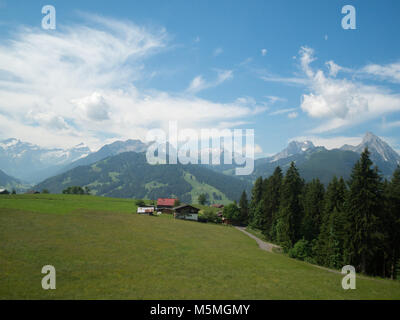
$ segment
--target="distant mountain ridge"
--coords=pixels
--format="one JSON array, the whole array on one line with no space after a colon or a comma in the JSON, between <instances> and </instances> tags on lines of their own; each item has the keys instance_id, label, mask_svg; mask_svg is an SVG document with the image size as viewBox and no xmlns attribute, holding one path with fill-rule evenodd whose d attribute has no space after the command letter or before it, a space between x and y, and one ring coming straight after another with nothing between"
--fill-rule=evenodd
<instances>
[{"instance_id":1,"label":"distant mountain ridge","mask_svg":"<svg viewBox=\"0 0 400 320\"><path fill-rule=\"evenodd\" d=\"M6 189L10 192L14 189L18 192L24 191L30 186L25 185L19 180L15 178L8 175L1 170L0 171L0 189Z\"/></svg>"},{"instance_id":2,"label":"distant mountain ridge","mask_svg":"<svg viewBox=\"0 0 400 320\"><path fill-rule=\"evenodd\" d=\"M105 145L97 151L90 154L69 164L62 169L59 173L64 172L82 165L89 165L104 159L108 157L117 155L124 152L144 152L147 150L148 144L144 143L139 140L129 139L125 141L116 141L110 144Z\"/></svg>"},{"instance_id":3,"label":"distant mountain ridge","mask_svg":"<svg viewBox=\"0 0 400 320\"><path fill-rule=\"evenodd\" d=\"M215 172L204 166L198 165L165 164L151 165L147 162L145 152L124 152L104 159L89 165L76 167L59 175L49 178L35 186L35 190L47 189L54 193L59 193L67 187L76 185L89 187L93 194L104 196L128 198L142 198L155 199L159 197L177 197L184 202L197 202L197 197L202 193L206 193L209 197L210 202L227 203L233 200L238 200L243 190L251 191L251 182L240 180L234 177Z\"/></svg>"},{"instance_id":4,"label":"distant mountain ridge","mask_svg":"<svg viewBox=\"0 0 400 320\"><path fill-rule=\"evenodd\" d=\"M322 176L325 183L334 175L341 176L348 179L352 167L358 159L361 152L368 146L371 156L371 160L377 165L384 176L389 178L400 162L400 156L385 141L368 131L358 146L344 145L338 149L329 150L321 146L316 146L310 141L291 141L285 149L273 156L255 160L255 167L252 175L235 177L248 182L252 182L259 176L269 176L278 164L284 170L294 161L306 179L310 179ZM127 152L144 153L150 144L137 140L116 141L105 145L96 152L91 152L89 148L82 144L66 150L58 148L52 149L41 148L32 144L22 142L16 139L0 140L0 168L8 175L13 176L20 180L34 182L39 182L51 177L81 166L91 165L99 161ZM236 164L229 165L223 164L224 153L221 152L221 165L203 165L209 169L230 176L234 175Z\"/></svg>"},{"instance_id":5,"label":"distant mountain ridge","mask_svg":"<svg viewBox=\"0 0 400 320\"><path fill-rule=\"evenodd\" d=\"M8 174L24 181L31 182L37 182L56 173L61 167L88 155L91 151L86 145L80 144L72 148L65 149L59 148L43 148L33 144L21 141L17 139L12 138L0 141L0 168Z\"/></svg>"},{"instance_id":6,"label":"distant mountain ridge","mask_svg":"<svg viewBox=\"0 0 400 320\"><path fill-rule=\"evenodd\" d=\"M370 155L371 160L381 169L384 174L390 174L390 172L393 172L400 163L400 156L387 143L377 136L370 132L367 132L363 138L361 143L356 146L345 145L340 148L342 150L347 150L355 152L361 154L365 148L368 148Z\"/></svg>"},{"instance_id":7,"label":"distant mountain ridge","mask_svg":"<svg viewBox=\"0 0 400 320\"><path fill-rule=\"evenodd\" d=\"M365 148L369 150L371 159L385 177L390 178L393 172L400 163L400 156L387 143L377 136L368 131L363 138L361 143L357 146L345 145L338 149L329 150L321 146L316 146L310 141L301 142L297 141L293 141L289 143L288 147L271 157L263 158L255 160L255 169L251 178L249 179L253 180L258 176L269 177L278 165L285 171L289 166L292 161L295 162L301 174L306 180L310 180L314 178L318 178L327 185L334 175L341 176L345 179L349 178L354 165Z\"/></svg>"}]
</instances>

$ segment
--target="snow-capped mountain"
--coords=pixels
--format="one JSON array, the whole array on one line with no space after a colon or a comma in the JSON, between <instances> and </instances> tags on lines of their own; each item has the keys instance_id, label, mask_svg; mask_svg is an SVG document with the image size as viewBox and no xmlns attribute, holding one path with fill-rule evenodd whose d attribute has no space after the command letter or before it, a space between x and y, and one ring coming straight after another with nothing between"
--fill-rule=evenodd
<instances>
[{"instance_id":1,"label":"snow-capped mountain","mask_svg":"<svg viewBox=\"0 0 400 320\"><path fill-rule=\"evenodd\" d=\"M12 138L0 141L0 168L8 174L21 180L32 183L39 181L54 174L59 168L79 159L86 156L91 153L90 149L82 143L72 148L65 149L57 148L43 148L30 143L21 141L17 139Z\"/></svg>"},{"instance_id":2,"label":"snow-capped mountain","mask_svg":"<svg viewBox=\"0 0 400 320\"><path fill-rule=\"evenodd\" d=\"M315 148L314 144L310 141L298 142L300 141L291 141L287 147L277 154L273 156L270 158L270 162L274 162L284 158L287 158L293 155L297 154L302 153Z\"/></svg>"},{"instance_id":3,"label":"snow-capped mountain","mask_svg":"<svg viewBox=\"0 0 400 320\"><path fill-rule=\"evenodd\" d=\"M392 164L395 166L400 163L400 157L387 143L377 136L370 132L367 132L363 138L362 142L358 146L353 146L345 145L341 147L341 150L348 150L359 153L362 153L365 148L367 148L371 154L370 156L372 161L376 163L383 162L387 162Z\"/></svg>"},{"instance_id":4,"label":"snow-capped mountain","mask_svg":"<svg viewBox=\"0 0 400 320\"><path fill-rule=\"evenodd\" d=\"M125 152L131 152L129 151L138 152L144 152L147 150L148 144L141 142L143 141L130 139L125 141L116 141L110 144L105 145L97 151L92 153L87 156L77 160L65 166L60 172L64 172L73 168L84 165L89 165L106 158L112 156Z\"/></svg>"}]
</instances>

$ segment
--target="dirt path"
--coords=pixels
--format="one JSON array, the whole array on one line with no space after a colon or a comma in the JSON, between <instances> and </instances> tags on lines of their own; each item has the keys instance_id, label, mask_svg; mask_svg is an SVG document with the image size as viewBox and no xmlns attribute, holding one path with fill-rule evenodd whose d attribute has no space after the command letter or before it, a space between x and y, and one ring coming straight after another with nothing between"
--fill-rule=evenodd
<instances>
[{"instance_id":1,"label":"dirt path","mask_svg":"<svg viewBox=\"0 0 400 320\"><path fill-rule=\"evenodd\" d=\"M255 240L260 248L261 249L269 252L273 252L273 248L280 248L279 246L271 243L266 242L262 240L250 233L246 231L244 227L234 227L237 229L241 231L250 237Z\"/></svg>"},{"instance_id":2,"label":"dirt path","mask_svg":"<svg viewBox=\"0 0 400 320\"><path fill-rule=\"evenodd\" d=\"M250 233L245 230L247 228L243 227L239 227L235 226L235 228L246 234L246 235L255 240L260 248L261 249L269 252L273 252L273 248L277 248L280 249L281 247L277 245L270 243L266 242L262 240L256 236ZM302 263L306 263L320 269L337 274L342 274L340 271L317 265L308 263L306 262L297 260L297 261ZM357 275L358 278L381 282L385 282L385 280L377 279L361 275Z\"/></svg>"}]
</instances>

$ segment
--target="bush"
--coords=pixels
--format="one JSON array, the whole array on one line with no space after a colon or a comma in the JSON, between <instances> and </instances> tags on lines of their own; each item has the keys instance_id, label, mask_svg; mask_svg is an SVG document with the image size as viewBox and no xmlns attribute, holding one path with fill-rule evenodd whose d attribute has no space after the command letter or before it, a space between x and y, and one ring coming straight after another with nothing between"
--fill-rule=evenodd
<instances>
[{"instance_id":1,"label":"bush","mask_svg":"<svg viewBox=\"0 0 400 320\"><path fill-rule=\"evenodd\" d=\"M77 194L81 195L85 194L89 194L89 190L86 186L84 190L82 187L78 186L72 186L67 188L62 191L63 194Z\"/></svg>"},{"instance_id":2,"label":"bush","mask_svg":"<svg viewBox=\"0 0 400 320\"><path fill-rule=\"evenodd\" d=\"M303 261L305 260L309 262L311 261L312 255L312 250L311 243L303 238L297 242L296 243L293 248L289 249L288 253L289 257L298 259Z\"/></svg>"},{"instance_id":3,"label":"bush","mask_svg":"<svg viewBox=\"0 0 400 320\"><path fill-rule=\"evenodd\" d=\"M209 209L205 209L203 212L202 217L203 218L207 220L209 222L217 223L221 223L222 221L220 217L218 217L218 216L213 210Z\"/></svg>"},{"instance_id":4,"label":"bush","mask_svg":"<svg viewBox=\"0 0 400 320\"><path fill-rule=\"evenodd\" d=\"M136 206L140 207L145 206L145 202L143 200L139 199L138 198L135 202Z\"/></svg>"}]
</instances>

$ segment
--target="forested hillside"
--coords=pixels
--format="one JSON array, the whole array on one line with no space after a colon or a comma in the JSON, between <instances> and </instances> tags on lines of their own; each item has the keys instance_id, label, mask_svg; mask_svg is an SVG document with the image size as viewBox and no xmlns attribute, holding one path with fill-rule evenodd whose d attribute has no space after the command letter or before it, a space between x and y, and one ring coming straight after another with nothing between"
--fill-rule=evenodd
<instances>
[{"instance_id":1,"label":"forested hillside","mask_svg":"<svg viewBox=\"0 0 400 320\"><path fill-rule=\"evenodd\" d=\"M390 181L384 180L370 159L370 152L366 148L351 170L350 178L346 181L341 177L333 177L326 189L318 178L306 183L293 161L285 175L280 167L276 167L272 176L266 179L259 177L255 182L247 210L247 201L244 194L238 208L235 203L225 208L224 214L236 223L248 224L254 228L260 229L268 240L281 245L291 257L337 269L349 264L354 266L357 271L367 274L395 278L400 276L400 166L396 169Z\"/></svg>"},{"instance_id":2,"label":"forested hillside","mask_svg":"<svg viewBox=\"0 0 400 320\"><path fill-rule=\"evenodd\" d=\"M250 190L251 184L233 177L217 173L203 166L193 165L152 165L148 164L144 153L126 152L105 159L88 166L80 166L60 175L50 178L34 187L38 190L47 189L53 193L60 193L69 186L75 186L88 187L92 194L115 197L156 199L160 197L177 197L184 202L196 202L199 193L206 193L210 202L226 202L239 199L242 189Z\"/></svg>"}]
</instances>

